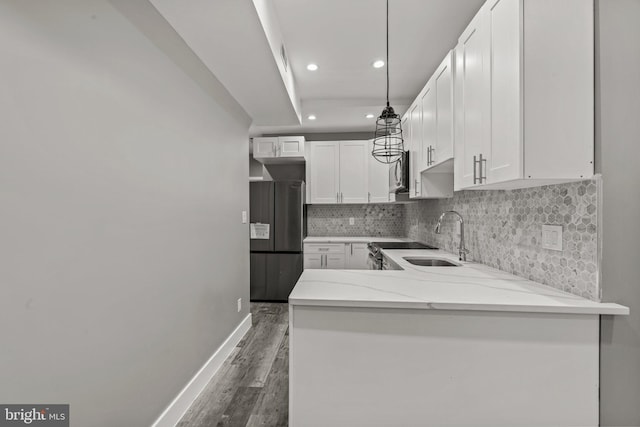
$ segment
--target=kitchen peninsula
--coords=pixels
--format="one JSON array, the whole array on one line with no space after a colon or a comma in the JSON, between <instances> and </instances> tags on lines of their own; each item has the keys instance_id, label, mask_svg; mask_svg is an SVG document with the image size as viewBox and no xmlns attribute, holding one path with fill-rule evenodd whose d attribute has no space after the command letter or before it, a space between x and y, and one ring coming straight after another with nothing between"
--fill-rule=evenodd
<instances>
[{"instance_id":1,"label":"kitchen peninsula","mask_svg":"<svg viewBox=\"0 0 640 427\"><path fill-rule=\"evenodd\" d=\"M290 426L484 425L499 426L596 426L598 422L599 354L599 315L626 315L628 308L615 304L597 303L479 264L458 261L454 255L441 251L407 250L385 250L384 254L400 269L383 271L349 270L305 270L290 296ZM410 264L405 258L425 256L456 262L459 267L421 267Z\"/></svg>"}]
</instances>

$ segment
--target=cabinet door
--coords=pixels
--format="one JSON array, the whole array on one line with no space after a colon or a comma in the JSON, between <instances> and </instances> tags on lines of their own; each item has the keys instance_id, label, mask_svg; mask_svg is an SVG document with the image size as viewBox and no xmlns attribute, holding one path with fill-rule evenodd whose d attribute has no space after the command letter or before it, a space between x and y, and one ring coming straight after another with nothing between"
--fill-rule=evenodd
<instances>
[{"instance_id":1,"label":"cabinet door","mask_svg":"<svg viewBox=\"0 0 640 427\"><path fill-rule=\"evenodd\" d=\"M307 167L309 170L309 181L307 184L310 189L310 198L309 203L315 203L319 204L326 203L338 203L339 191L340 170L339 166L340 152L340 147L338 142L332 141L330 142L316 142L310 143L309 156Z\"/></svg>"},{"instance_id":2,"label":"cabinet door","mask_svg":"<svg viewBox=\"0 0 640 427\"><path fill-rule=\"evenodd\" d=\"M453 81L453 50L447 54L447 55L437 70L434 76L434 87L436 94L435 100L436 124L436 141L431 152L431 165L436 163L452 158L454 142L453 133L453 98L454 94Z\"/></svg>"},{"instance_id":3,"label":"cabinet door","mask_svg":"<svg viewBox=\"0 0 640 427\"><path fill-rule=\"evenodd\" d=\"M389 165L376 160L373 156L369 155L368 180L368 191L369 189L368 200L369 203L383 203L391 201L389 190ZM373 145L372 139L369 143L369 152L371 152Z\"/></svg>"},{"instance_id":4,"label":"cabinet door","mask_svg":"<svg viewBox=\"0 0 640 427\"><path fill-rule=\"evenodd\" d=\"M411 122L410 115L410 111L407 111L401 120L401 123L403 135L403 141L404 151L408 151L411 156L411 147L412 143L411 136L411 128L410 124ZM414 189L414 182L412 178L411 171L411 158L409 161L409 175L408 190L410 195Z\"/></svg>"},{"instance_id":5,"label":"cabinet door","mask_svg":"<svg viewBox=\"0 0 640 427\"><path fill-rule=\"evenodd\" d=\"M265 300L267 297L267 253L250 253L250 301Z\"/></svg>"},{"instance_id":6,"label":"cabinet door","mask_svg":"<svg viewBox=\"0 0 640 427\"><path fill-rule=\"evenodd\" d=\"M324 254L318 253L304 253L304 269L319 269L323 268L323 260Z\"/></svg>"},{"instance_id":7,"label":"cabinet door","mask_svg":"<svg viewBox=\"0 0 640 427\"><path fill-rule=\"evenodd\" d=\"M325 255L325 269L345 269L345 254L343 253L337 254L339 253L329 253Z\"/></svg>"},{"instance_id":8,"label":"cabinet door","mask_svg":"<svg viewBox=\"0 0 640 427\"><path fill-rule=\"evenodd\" d=\"M489 110L488 46L489 42L486 29L484 7L476 15L463 33L456 48L456 101L455 110L456 132L456 150L455 161L459 182L458 187L470 187L474 185L474 177L478 177L478 170L474 161L474 157L482 153L487 137Z\"/></svg>"},{"instance_id":9,"label":"cabinet door","mask_svg":"<svg viewBox=\"0 0 640 427\"><path fill-rule=\"evenodd\" d=\"M272 158L277 156L278 137L254 137L253 140L253 157L257 159L260 158Z\"/></svg>"},{"instance_id":10,"label":"cabinet door","mask_svg":"<svg viewBox=\"0 0 640 427\"><path fill-rule=\"evenodd\" d=\"M486 171L487 183L498 182L522 178L522 165L523 161L521 115L521 77L520 60L521 56L520 41L520 0L491 0L487 5L491 52L490 74L491 78L491 137L488 141L487 148L482 152L487 158Z\"/></svg>"},{"instance_id":11,"label":"cabinet door","mask_svg":"<svg viewBox=\"0 0 640 427\"><path fill-rule=\"evenodd\" d=\"M345 245L346 269L368 269L368 257L369 251L366 243L351 243Z\"/></svg>"},{"instance_id":12,"label":"cabinet door","mask_svg":"<svg viewBox=\"0 0 640 427\"><path fill-rule=\"evenodd\" d=\"M285 137L278 137L278 153L279 157L303 157L305 152L304 150L305 138L302 136L289 136Z\"/></svg>"},{"instance_id":13,"label":"cabinet door","mask_svg":"<svg viewBox=\"0 0 640 427\"><path fill-rule=\"evenodd\" d=\"M369 143L366 139L356 141L342 141L340 144L340 196L339 203L367 203L368 199L368 166L370 153L369 152Z\"/></svg>"},{"instance_id":14,"label":"cabinet door","mask_svg":"<svg viewBox=\"0 0 640 427\"><path fill-rule=\"evenodd\" d=\"M423 169L433 164L431 155L437 147L437 123L436 100L436 91L434 85L434 78L426 86L421 98L422 116L422 149Z\"/></svg>"},{"instance_id":15,"label":"cabinet door","mask_svg":"<svg viewBox=\"0 0 640 427\"><path fill-rule=\"evenodd\" d=\"M287 301L289 295L294 287L302 272L303 268L303 258L301 253L272 253L266 254L267 262L267 284L266 299L272 301Z\"/></svg>"},{"instance_id":16,"label":"cabinet door","mask_svg":"<svg viewBox=\"0 0 640 427\"><path fill-rule=\"evenodd\" d=\"M419 102L417 102L411 106L409 111L410 147L410 179L414 189L409 194L410 198L421 197L421 190L420 173L422 165L422 127L421 106Z\"/></svg>"}]
</instances>

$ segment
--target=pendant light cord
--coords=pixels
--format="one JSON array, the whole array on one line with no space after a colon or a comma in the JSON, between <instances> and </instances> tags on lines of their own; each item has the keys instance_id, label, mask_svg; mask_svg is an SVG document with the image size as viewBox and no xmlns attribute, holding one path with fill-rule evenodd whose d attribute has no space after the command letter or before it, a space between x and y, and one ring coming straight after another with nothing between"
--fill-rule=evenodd
<instances>
[{"instance_id":1,"label":"pendant light cord","mask_svg":"<svg viewBox=\"0 0 640 427\"><path fill-rule=\"evenodd\" d=\"M389 0L386 0L386 62L387 94L386 92L387 107L390 107L389 100Z\"/></svg>"}]
</instances>

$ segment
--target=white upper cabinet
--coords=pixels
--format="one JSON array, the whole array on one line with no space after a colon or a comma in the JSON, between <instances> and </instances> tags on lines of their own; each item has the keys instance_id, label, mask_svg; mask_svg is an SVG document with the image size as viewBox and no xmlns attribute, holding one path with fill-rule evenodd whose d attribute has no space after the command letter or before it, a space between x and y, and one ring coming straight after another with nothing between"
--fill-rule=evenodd
<instances>
[{"instance_id":1,"label":"white upper cabinet","mask_svg":"<svg viewBox=\"0 0 640 427\"><path fill-rule=\"evenodd\" d=\"M309 158L306 166L307 180L307 186L309 194L308 203L339 203L340 181L340 142L332 141L308 143Z\"/></svg>"},{"instance_id":2,"label":"white upper cabinet","mask_svg":"<svg viewBox=\"0 0 640 427\"><path fill-rule=\"evenodd\" d=\"M462 34L455 50L455 64L456 68L455 79L455 171L456 189L472 186L478 179L476 166L488 136L489 90L488 70L489 36L485 16L481 9Z\"/></svg>"},{"instance_id":3,"label":"white upper cabinet","mask_svg":"<svg viewBox=\"0 0 640 427\"><path fill-rule=\"evenodd\" d=\"M276 158L276 148L278 145L278 137L253 137L253 156L255 159Z\"/></svg>"},{"instance_id":4,"label":"white upper cabinet","mask_svg":"<svg viewBox=\"0 0 640 427\"><path fill-rule=\"evenodd\" d=\"M453 97L454 93L453 86L453 68L452 52L449 52L421 93L422 117L422 162L423 170L439 164L445 161L453 159Z\"/></svg>"},{"instance_id":5,"label":"white upper cabinet","mask_svg":"<svg viewBox=\"0 0 640 427\"><path fill-rule=\"evenodd\" d=\"M422 150L420 170L424 170L433 163L432 156L437 146L437 95L432 79L428 83L422 93L420 98L422 117Z\"/></svg>"},{"instance_id":6,"label":"white upper cabinet","mask_svg":"<svg viewBox=\"0 0 640 427\"><path fill-rule=\"evenodd\" d=\"M305 138L302 136L287 136L285 137L278 137L279 150L278 151L280 157L304 157L304 148Z\"/></svg>"},{"instance_id":7,"label":"white upper cabinet","mask_svg":"<svg viewBox=\"0 0 640 427\"><path fill-rule=\"evenodd\" d=\"M305 138L302 136L289 136L285 137L253 137L253 158L265 164L290 163L299 163L305 161Z\"/></svg>"},{"instance_id":8,"label":"white upper cabinet","mask_svg":"<svg viewBox=\"0 0 640 427\"><path fill-rule=\"evenodd\" d=\"M593 175L594 107L593 0L488 0L463 34L456 49L455 100L456 133L455 138L456 188L508 189L549 184L589 178Z\"/></svg>"},{"instance_id":9,"label":"white upper cabinet","mask_svg":"<svg viewBox=\"0 0 640 427\"><path fill-rule=\"evenodd\" d=\"M340 203L368 203L368 167L370 154L369 147L369 141L365 140L360 140L356 141L340 141L340 194L339 199Z\"/></svg>"},{"instance_id":10,"label":"white upper cabinet","mask_svg":"<svg viewBox=\"0 0 640 427\"><path fill-rule=\"evenodd\" d=\"M307 147L308 156L306 169L307 179L307 203L316 204L325 204L348 203L353 204L368 203L370 199L370 185L371 179L369 168L371 161L371 149L369 140L359 140L355 141L328 141L308 142ZM388 167L384 170L378 169L383 175L386 185L386 190L388 194ZM377 194L381 193L382 189L376 189Z\"/></svg>"},{"instance_id":11,"label":"white upper cabinet","mask_svg":"<svg viewBox=\"0 0 640 427\"><path fill-rule=\"evenodd\" d=\"M429 156L429 167L447 160L453 158L454 137L453 102L454 93L453 70L453 51L450 51L436 71L433 77L434 81L433 85L436 93L436 103L435 107L436 115L436 144L431 148Z\"/></svg>"},{"instance_id":12,"label":"white upper cabinet","mask_svg":"<svg viewBox=\"0 0 640 427\"><path fill-rule=\"evenodd\" d=\"M421 179L420 172L423 168L422 159L422 110L420 102L416 102L409 108L409 123L408 121L409 135L407 149L409 151L410 171L410 189L409 198L420 198L422 195Z\"/></svg>"},{"instance_id":13,"label":"white upper cabinet","mask_svg":"<svg viewBox=\"0 0 640 427\"><path fill-rule=\"evenodd\" d=\"M395 194L389 193L389 171L390 165L378 161L370 154L373 148L373 139L369 143L369 153L368 157L369 161L368 178L368 203L383 203L395 201Z\"/></svg>"}]
</instances>

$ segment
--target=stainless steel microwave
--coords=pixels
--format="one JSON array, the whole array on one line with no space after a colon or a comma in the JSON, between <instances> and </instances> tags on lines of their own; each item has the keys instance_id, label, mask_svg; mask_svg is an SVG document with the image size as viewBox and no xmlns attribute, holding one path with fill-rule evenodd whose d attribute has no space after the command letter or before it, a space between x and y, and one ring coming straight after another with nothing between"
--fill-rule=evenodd
<instances>
[{"instance_id":1,"label":"stainless steel microwave","mask_svg":"<svg viewBox=\"0 0 640 427\"><path fill-rule=\"evenodd\" d=\"M389 189L390 193L405 193L409 191L409 151L404 151L399 161L389 165Z\"/></svg>"}]
</instances>

